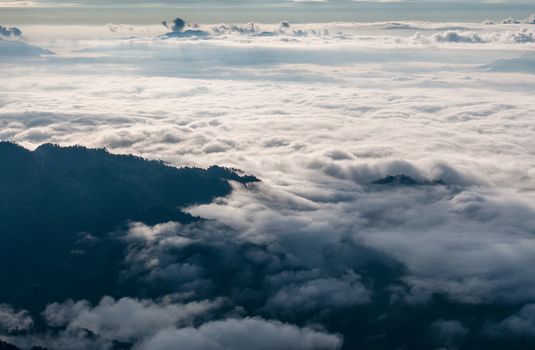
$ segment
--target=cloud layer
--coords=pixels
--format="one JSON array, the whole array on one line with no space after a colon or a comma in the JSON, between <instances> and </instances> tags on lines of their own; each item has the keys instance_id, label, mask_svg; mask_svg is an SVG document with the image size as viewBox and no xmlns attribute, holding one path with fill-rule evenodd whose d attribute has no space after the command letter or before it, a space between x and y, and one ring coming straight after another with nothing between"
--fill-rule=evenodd
<instances>
[{"instance_id":1,"label":"cloud layer","mask_svg":"<svg viewBox=\"0 0 535 350\"><path fill-rule=\"evenodd\" d=\"M122 246L117 294L90 301L72 295L70 300L51 300L42 314L29 314L23 305L0 307L6 321L0 324L5 338L20 345L41 344L60 350L74 343L103 349L129 342L136 349L170 349L181 343L184 349L255 349L422 348L499 348L505 342L514 349L533 344L531 334L535 280L528 268L535 260L535 186L533 72L527 68L534 50L532 24L470 24L399 22L363 24L271 24L196 25L178 22L164 39L164 27L154 31L127 26L101 27L102 39L83 38L98 29L82 28L69 39L51 40L37 36L37 44L57 50L58 57L5 60L0 70L4 83L0 90L0 137L34 148L44 142L104 147L115 153L131 153L175 165L236 167L260 178L262 182L235 187L231 196L182 209L205 220L187 225L174 221L150 223L133 220L101 238ZM73 253L90 245L78 242ZM44 330L29 327L44 322Z\"/></svg>"}]
</instances>

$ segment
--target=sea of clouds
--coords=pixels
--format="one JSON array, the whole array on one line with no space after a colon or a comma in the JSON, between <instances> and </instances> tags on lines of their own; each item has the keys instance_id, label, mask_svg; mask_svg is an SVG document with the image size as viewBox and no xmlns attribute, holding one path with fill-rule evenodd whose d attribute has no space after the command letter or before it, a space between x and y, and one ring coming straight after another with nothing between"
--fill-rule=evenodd
<instances>
[{"instance_id":1,"label":"sea of clouds","mask_svg":"<svg viewBox=\"0 0 535 350\"><path fill-rule=\"evenodd\" d=\"M59 27L28 26L22 29L24 41L53 51L57 54L1 55L11 49L0 45L0 137L32 148L46 142L106 148L114 153L130 153L176 165L208 166L214 164L238 168L261 179L261 183L245 187L237 185L232 195L207 205L188 208L189 213L212 220L192 226L169 222L153 226L133 222L125 234L129 246L123 278L136 280L160 298L104 298L95 306L83 300L57 300L44 310L40 321L62 330L53 334L31 334L34 319L25 311L0 304L0 326L5 338L20 345L42 343L54 349L107 349L113 341L135 343L135 349L168 349L179 342L184 349L336 349L343 345L343 336L322 321L324 312L369 304L378 293L378 282L366 274L369 264L377 263L399 274L380 288L392 303L427 304L436 293L461 304L513 305L514 312L477 330L459 320L436 319L428 328L445 335L446 343L472 332L495 336L535 337L535 276L529 268L535 264L535 79L535 27L532 20L496 24L399 23L304 25L213 24L209 25L177 24L146 28L112 24L98 28L77 26L54 37ZM221 284L213 265L237 270L230 292L220 293ZM373 183L388 176L409 175L418 185L379 185ZM206 253L197 259L181 252L203 248ZM257 303L253 311L240 308L254 298ZM250 285L253 280L263 286L261 295ZM313 321L303 323L300 314Z\"/></svg>"}]
</instances>

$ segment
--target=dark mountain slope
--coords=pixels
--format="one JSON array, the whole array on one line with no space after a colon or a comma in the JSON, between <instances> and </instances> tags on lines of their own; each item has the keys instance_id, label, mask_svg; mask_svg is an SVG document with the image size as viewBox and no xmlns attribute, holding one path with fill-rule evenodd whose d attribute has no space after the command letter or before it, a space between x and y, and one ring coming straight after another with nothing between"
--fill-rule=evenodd
<instances>
[{"instance_id":1,"label":"dark mountain slope","mask_svg":"<svg viewBox=\"0 0 535 350\"><path fill-rule=\"evenodd\" d=\"M95 300L106 294L113 295L124 247L121 241L108 239L109 233L130 221L140 221L151 224L169 221L188 223L199 219L180 211L180 207L211 202L214 198L231 194L230 179L244 184L258 180L251 176L240 176L234 170L218 167L206 169L192 168L174 168L157 161L150 161L130 155L113 155L102 149L89 149L82 147L61 147L45 143L33 152L13 143L1 142L0 147L0 254L2 258L0 268L4 288L0 289L0 301L32 309L41 308L45 302L74 296Z\"/></svg>"}]
</instances>

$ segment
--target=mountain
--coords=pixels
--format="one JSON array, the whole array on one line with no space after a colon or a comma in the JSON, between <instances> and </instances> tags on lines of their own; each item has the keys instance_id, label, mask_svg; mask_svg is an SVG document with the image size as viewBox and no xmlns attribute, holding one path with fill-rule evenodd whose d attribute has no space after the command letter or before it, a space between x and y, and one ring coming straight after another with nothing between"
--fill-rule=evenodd
<instances>
[{"instance_id":1,"label":"mountain","mask_svg":"<svg viewBox=\"0 0 535 350\"><path fill-rule=\"evenodd\" d=\"M171 221L190 223L200 219L183 212L180 208L196 204L211 203L215 198L229 195L232 190L229 180L244 184L258 181L254 176L240 176L235 170L214 166L207 169L171 167L159 161L151 161L130 155L114 155L103 149L90 149L82 147L62 147L48 143L30 151L14 143L0 142L0 229L2 263L0 269L3 287L0 291L0 301L37 311L48 302L75 296L95 300L106 294L116 295L115 285L124 255L125 244L121 240L110 238L111 233L133 220L151 224Z\"/></svg>"},{"instance_id":2,"label":"mountain","mask_svg":"<svg viewBox=\"0 0 535 350\"><path fill-rule=\"evenodd\" d=\"M21 350L21 349L9 343L0 340L0 350ZM31 350L48 350L46 349L41 347L35 346L30 349Z\"/></svg>"},{"instance_id":3,"label":"mountain","mask_svg":"<svg viewBox=\"0 0 535 350\"><path fill-rule=\"evenodd\" d=\"M9 57L33 56L50 55L54 55L55 53L49 50L45 49L29 44L16 40L7 40L0 38L0 57L6 56Z\"/></svg>"}]
</instances>

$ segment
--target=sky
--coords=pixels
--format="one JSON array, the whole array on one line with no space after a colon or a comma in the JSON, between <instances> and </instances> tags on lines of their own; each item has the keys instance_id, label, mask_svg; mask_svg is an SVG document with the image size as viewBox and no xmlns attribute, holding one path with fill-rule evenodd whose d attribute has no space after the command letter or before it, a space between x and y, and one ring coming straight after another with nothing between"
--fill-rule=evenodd
<instances>
[{"instance_id":1,"label":"sky","mask_svg":"<svg viewBox=\"0 0 535 350\"><path fill-rule=\"evenodd\" d=\"M18 263L1 264L7 288L0 292L0 338L25 350L36 344L53 350L110 349L192 350L383 349L530 349L535 347L535 277L529 267L535 264L535 79L535 10L531 3L427 2L365 3L331 1L326 3L261 3L247 2L158 4L90 2L70 6L59 2L16 6L4 2L0 12L0 139L19 145L0 143L0 166L19 164L24 171L0 182L0 193L8 193L16 203L0 198L0 234L10 238L1 258ZM209 186L196 183L166 167L196 167L200 177L225 190L206 196ZM195 200L176 202L175 191ZM239 181L239 175L252 175L259 181ZM177 173L176 177L160 177L161 172Z\"/></svg>"},{"instance_id":2,"label":"sky","mask_svg":"<svg viewBox=\"0 0 535 350\"><path fill-rule=\"evenodd\" d=\"M143 24L156 23L172 11L175 16L180 16L192 21L203 23L236 22L242 23L252 21L269 23L287 20L299 23L345 21L358 21L413 20L479 22L488 19L497 20L511 16L520 17L535 11L532 1L502 1L498 2L468 1L349 1L342 0L316 1L180 1L145 2L139 1L66 1L23 1L1 0L0 22L16 25L34 23L60 24L75 23L95 24L118 23Z\"/></svg>"}]
</instances>

